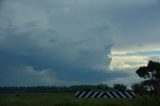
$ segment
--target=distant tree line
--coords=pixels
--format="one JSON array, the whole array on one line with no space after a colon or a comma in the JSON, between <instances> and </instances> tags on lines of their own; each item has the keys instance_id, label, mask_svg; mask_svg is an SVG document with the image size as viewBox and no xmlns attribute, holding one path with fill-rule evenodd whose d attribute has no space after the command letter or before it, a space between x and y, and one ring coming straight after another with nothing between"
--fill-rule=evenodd
<instances>
[{"instance_id":1,"label":"distant tree line","mask_svg":"<svg viewBox=\"0 0 160 106\"><path fill-rule=\"evenodd\" d=\"M0 87L0 94L7 94L7 93L9 94L14 93L12 94L16 93L14 94L21 93L49 93L64 92L69 92L84 91L92 91L90 90L97 91L106 91L121 90L127 90L127 87L125 85L121 84L116 84L112 87L107 86L109 85L104 84L100 84L98 85L80 85L65 87L67 86L60 86L62 87L56 86L42 86L26 87Z\"/></svg>"}]
</instances>

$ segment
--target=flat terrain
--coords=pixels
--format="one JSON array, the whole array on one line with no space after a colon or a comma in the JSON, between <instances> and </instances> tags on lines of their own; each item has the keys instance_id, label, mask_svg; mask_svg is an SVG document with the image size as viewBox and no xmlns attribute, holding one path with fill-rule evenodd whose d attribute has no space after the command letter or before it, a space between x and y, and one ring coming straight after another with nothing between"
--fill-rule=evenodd
<instances>
[{"instance_id":1,"label":"flat terrain","mask_svg":"<svg viewBox=\"0 0 160 106\"><path fill-rule=\"evenodd\" d=\"M70 93L55 93L51 94L8 94L0 95L0 106L160 106L160 101L156 99L153 97L146 96L142 97L138 97L134 99L79 99L74 97L74 94Z\"/></svg>"}]
</instances>

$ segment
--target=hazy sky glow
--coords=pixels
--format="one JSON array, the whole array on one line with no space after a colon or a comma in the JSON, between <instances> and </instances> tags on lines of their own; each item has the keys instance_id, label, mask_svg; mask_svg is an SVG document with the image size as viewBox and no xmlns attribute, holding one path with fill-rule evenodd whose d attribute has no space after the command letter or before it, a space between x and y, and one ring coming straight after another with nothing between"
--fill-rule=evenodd
<instances>
[{"instance_id":1,"label":"hazy sky glow","mask_svg":"<svg viewBox=\"0 0 160 106\"><path fill-rule=\"evenodd\" d=\"M135 73L137 68L142 65L146 65L149 59L160 61L160 41L160 5L159 0L80 0L0 0L0 75L0 86L26 86L49 85L62 85L85 84L99 84L101 83L112 84L121 82L125 84L130 85L141 80Z\"/></svg>"}]
</instances>

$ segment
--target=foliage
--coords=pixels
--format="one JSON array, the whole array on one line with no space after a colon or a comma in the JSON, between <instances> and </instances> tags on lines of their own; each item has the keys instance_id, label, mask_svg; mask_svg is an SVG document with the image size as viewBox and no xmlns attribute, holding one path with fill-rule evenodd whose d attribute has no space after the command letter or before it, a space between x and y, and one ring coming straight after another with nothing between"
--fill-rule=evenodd
<instances>
[{"instance_id":1,"label":"foliage","mask_svg":"<svg viewBox=\"0 0 160 106\"><path fill-rule=\"evenodd\" d=\"M116 90L118 90L122 91L127 90L127 89L126 85L120 84L116 84L112 87Z\"/></svg>"},{"instance_id":2,"label":"foliage","mask_svg":"<svg viewBox=\"0 0 160 106\"><path fill-rule=\"evenodd\" d=\"M155 79L153 80L160 79L160 63L159 62L149 61L147 66L140 67L136 72L140 77L147 79L153 79L151 80Z\"/></svg>"},{"instance_id":3,"label":"foliage","mask_svg":"<svg viewBox=\"0 0 160 106\"><path fill-rule=\"evenodd\" d=\"M148 87L148 88L150 91L156 93L154 94L158 94L158 88L160 80L160 64L159 62L149 61L147 66L140 67L136 72L139 76L140 77L145 79L144 83L143 81L143 86Z\"/></svg>"},{"instance_id":4,"label":"foliage","mask_svg":"<svg viewBox=\"0 0 160 106\"><path fill-rule=\"evenodd\" d=\"M131 87L133 91L137 94L141 95L141 96L147 93L147 88L145 86L144 87L142 83L139 84L138 82L137 84L133 84Z\"/></svg>"}]
</instances>

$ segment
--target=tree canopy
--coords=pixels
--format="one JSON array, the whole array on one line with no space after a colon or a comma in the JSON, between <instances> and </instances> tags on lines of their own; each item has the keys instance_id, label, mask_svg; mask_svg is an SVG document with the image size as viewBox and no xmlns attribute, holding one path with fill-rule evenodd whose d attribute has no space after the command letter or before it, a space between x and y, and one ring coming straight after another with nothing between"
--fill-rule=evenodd
<instances>
[{"instance_id":1,"label":"tree canopy","mask_svg":"<svg viewBox=\"0 0 160 106\"><path fill-rule=\"evenodd\" d=\"M143 85L148 87L150 91L152 91L156 93L154 94L158 94L158 89L160 82L160 64L159 62L155 62L150 60L151 61L149 61L147 66L143 66L139 68L136 72L139 76L140 77L146 79L143 81Z\"/></svg>"},{"instance_id":2,"label":"tree canopy","mask_svg":"<svg viewBox=\"0 0 160 106\"><path fill-rule=\"evenodd\" d=\"M147 79L160 79L160 63L159 62L149 61L147 66L140 67L136 72L139 76L144 78Z\"/></svg>"}]
</instances>

